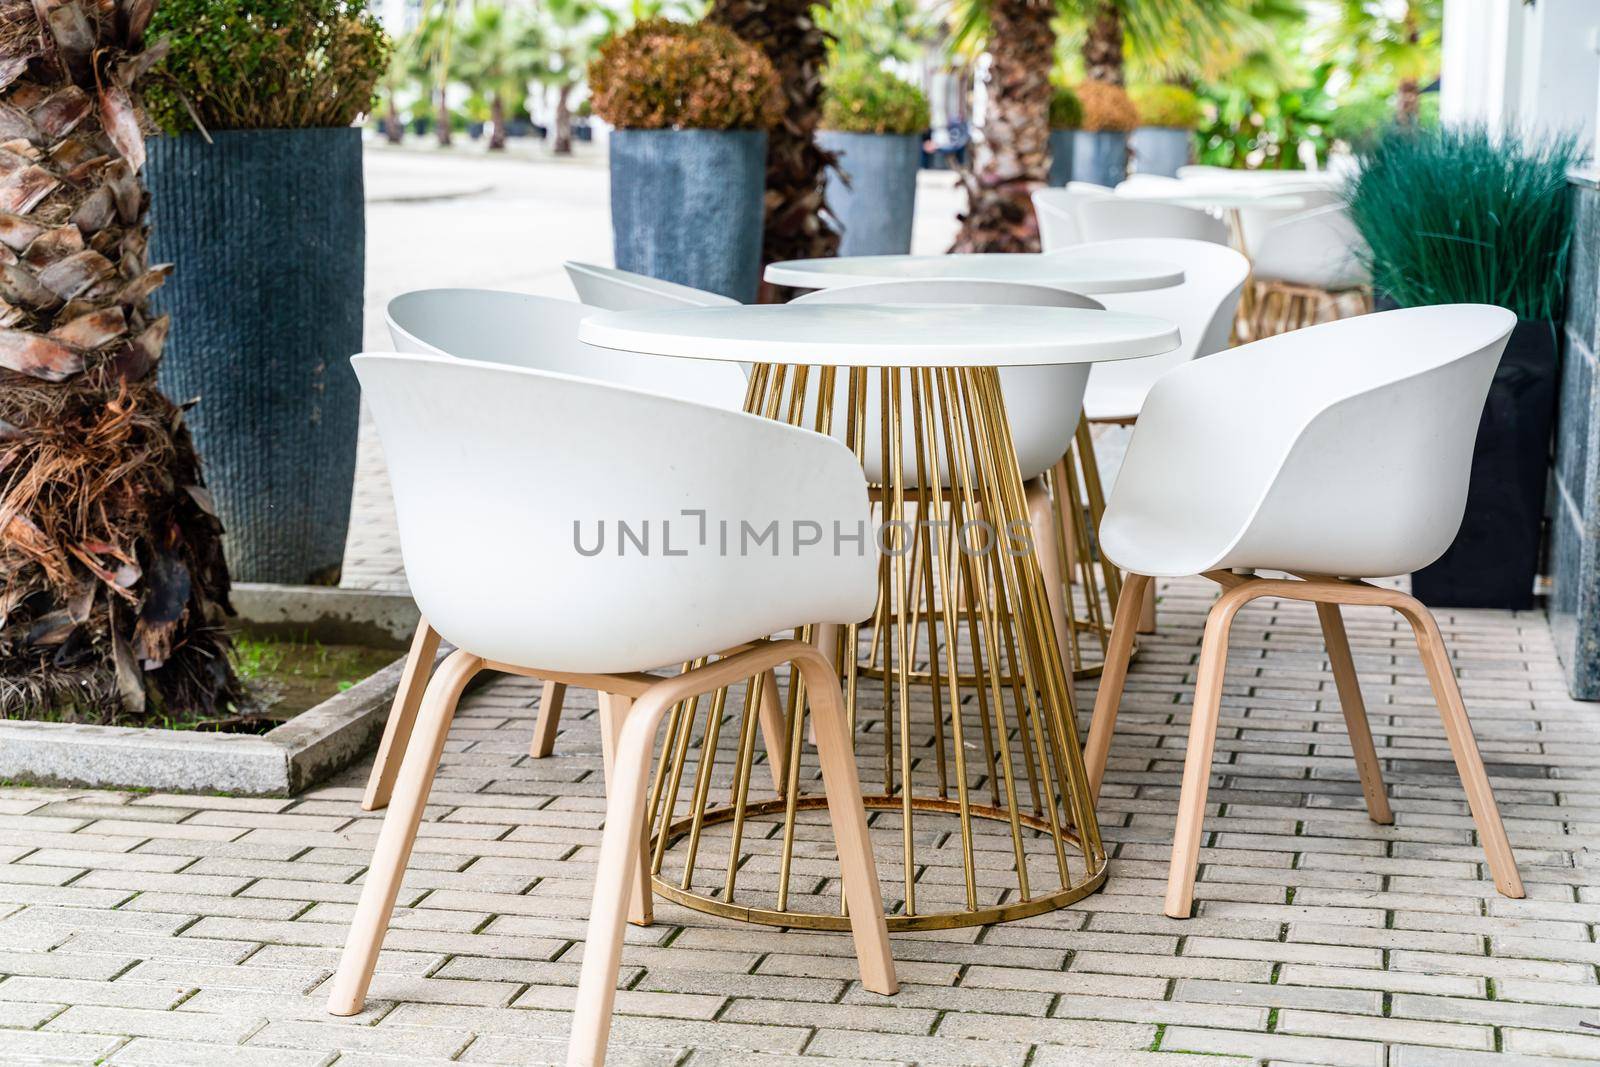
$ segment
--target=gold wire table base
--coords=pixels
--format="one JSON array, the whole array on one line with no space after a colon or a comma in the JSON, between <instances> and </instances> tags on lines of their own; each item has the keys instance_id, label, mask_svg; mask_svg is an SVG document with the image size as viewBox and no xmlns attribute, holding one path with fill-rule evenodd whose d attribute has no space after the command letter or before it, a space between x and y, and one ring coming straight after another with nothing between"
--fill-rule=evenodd
<instances>
[{"instance_id":1,"label":"gold wire table base","mask_svg":"<svg viewBox=\"0 0 1600 1067\"><path fill-rule=\"evenodd\" d=\"M1070 888L1026 901L982 907L969 911L886 916L890 932L941 930L1017 920L1066 907L1103 887L1108 869L1103 864L1097 873ZM702 893L686 890L657 874L652 879L655 894L699 911L748 922L801 929L850 931L849 916L731 904ZM959 814L958 803L917 797L914 801L914 811L942 814ZM862 797L867 811L901 811L902 798L877 794ZM747 805L746 818L784 814L789 804L783 799ZM1010 814L1003 809L987 805L970 805L969 817L1009 823ZM702 823L711 826L732 821L737 814L732 805L706 811ZM827 802L824 796L799 797L796 806L798 811L826 810ZM667 828L669 852L673 838L689 833L693 819L683 818ZM1040 817L1024 815L1021 822L1034 831L1049 833L1049 823ZM1082 845L1069 830L1066 836L1081 853Z\"/></svg>"},{"instance_id":2,"label":"gold wire table base","mask_svg":"<svg viewBox=\"0 0 1600 1067\"><path fill-rule=\"evenodd\" d=\"M878 554L878 601L872 617L853 624L803 627L798 636L821 647L838 666L863 783L881 783L866 805L883 813L875 835L882 866L899 868L898 903L887 916L891 930L940 929L1011 920L1065 906L1102 886L1107 864L1078 743L1071 680L1085 664L1077 634L1092 631L1103 645L1111 624L1109 605L1097 603L1103 583L1114 603L1117 574L1101 561L1100 583L1083 500L1098 512L1098 475L1085 465L1057 464L1050 528L1020 477L995 367L886 369L757 365L753 371L745 410L842 439L876 483L874 520L863 547ZM817 890L791 891L799 861L808 885L818 883L799 814L825 805L815 768L805 774L804 686L792 681L780 701L771 675L749 681L736 701L728 689L672 709L650 795L648 861L657 893L699 911L775 925L844 930L843 916L795 907ZM1078 575L1087 610L1082 624L1066 625L1068 649L1060 647L1039 556L1060 546L1064 557L1052 573ZM751 799L760 747L775 799ZM898 821L898 856L885 849L882 821ZM959 886L918 851L960 866ZM661 874L670 853L676 879ZM781 816L778 828L755 820Z\"/></svg>"}]
</instances>

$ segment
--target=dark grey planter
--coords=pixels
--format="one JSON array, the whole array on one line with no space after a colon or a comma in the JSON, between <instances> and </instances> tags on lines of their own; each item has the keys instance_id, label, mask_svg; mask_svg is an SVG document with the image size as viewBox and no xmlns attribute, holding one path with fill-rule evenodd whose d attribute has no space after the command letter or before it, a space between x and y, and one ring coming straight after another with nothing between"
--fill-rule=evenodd
<instances>
[{"instance_id":1,"label":"dark grey planter","mask_svg":"<svg viewBox=\"0 0 1600 1067\"><path fill-rule=\"evenodd\" d=\"M911 247L917 175L921 151L921 135L854 133L823 130L817 133L817 142L824 150L839 153L839 169L828 171L825 202L843 227L838 255L847 256L909 253Z\"/></svg>"},{"instance_id":2,"label":"dark grey planter","mask_svg":"<svg viewBox=\"0 0 1600 1067\"><path fill-rule=\"evenodd\" d=\"M160 368L159 384L177 400L200 399L187 415L226 531L224 547L234 580L301 584L334 581L341 566L350 512L359 416L359 391L348 357L361 349L364 270L364 210L360 131L352 128L212 132L210 145L198 133L149 140L147 178L151 193L152 261L175 263L173 275L151 300L156 311L172 315L171 333Z\"/></svg>"},{"instance_id":3,"label":"dark grey planter","mask_svg":"<svg viewBox=\"0 0 1600 1067\"><path fill-rule=\"evenodd\" d=\"M1112 187L1124 180L1127 172L1127 154L1128 134L1122 131L1079 131L1073 131L1073 160L1071 174L1072 179Z\"/></svg>"},{"instance_id":4,"label":"dark grey planter","mask_svg":"<svg viewBox=\"0 0 1600 1067\"><path fill-rule=\"evenodd\" d=\"M611 134L609 152L614 258L618 268L719 293L744 302L754 302L759 283L765 175L766 133L759 131L660 130L616 130Z\"/></svg>"},{"instance_id":5,"label":"dark grey planter","mask_svg":"<svg viewBox=\"0 0 1600 1067\"><path fill-rule=\"evenodd\" d=\"M1193 137L1192 130L1169 127L1140 127L1132 132L1129 138L1133 156L1132 167L1134 173L1176 177L1179 168L1190 164Z\"/></svg>"},{"instance_id":6,"label":"dark grey planter","mask_svg":"<svg viewBox=\"0 0 1600 1067\"><path fill-rule=\"evenodd\" d=\"M1051 156L1048 184L1053 187L1064 187L1073 177L1074 147L1078 131L1067 129L1059 129L1050 131L1049 144Z\"/></svg>"}]
</instances>

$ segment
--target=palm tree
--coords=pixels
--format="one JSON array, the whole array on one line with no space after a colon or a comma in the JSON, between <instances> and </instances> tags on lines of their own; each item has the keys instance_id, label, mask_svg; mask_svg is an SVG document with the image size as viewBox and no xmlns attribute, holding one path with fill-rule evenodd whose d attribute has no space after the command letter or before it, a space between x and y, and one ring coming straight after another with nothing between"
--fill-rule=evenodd
<instances>
[{"instance_id":1,"label":"palm tree","mask_svg":"<svg viewBox=\"0 0 1600 1067\"><path fill-rule=\"evenodd\" d=\"M6 115L7 141L0 149L0 680L0 716L95 709L133 718L164 709L211 709L238 696L222 622L230 589L217 523L181 410L158 390L154 376L169 323L147 312L146 299L168 272L146 262L148 197L140 176L145 157L140 82L165 49L144 47L144 33L155 5L147 0L0 0L0 114Z\"/></svg>"},{"instance_id":2,"label":"palm tree","mask_svg":"<svg viewBox=\"0 0 1600 1067\"><path fill-rule=\"evenodd\" d=\"M787 259L835 255L840 235L828 225L824 192L827 169L835 165L837 157L817 146L814 135L820 121L823 88L822 73L827 61L827 37L813 18L813 0L714 0L705 18L723 25L764 52L778 72L787 107L780 125L769 132L766 183L766 209L763 238L763 263ZM763 284L762 300L778 299L778 291ZM827 0L815 6L827 8Z\"/></svg>"},{"instance_id":3,"label":"palm tree","mask_svg":"<svg viewBox=\"0 0 1600 1067\"><path fill-rule=\"evenodd\" d=\"M981 141L975 145L974 166L961 176L970 201L953 251L1029 251L1038 249L1037 225L1029 198L1033 189L1048 178L1049 75L1054 64L1057 17L1083 28L1082 60L1087 78L1121 86L1125 79L1127 46L1134 44L1150 55L1160 54L1166 41L1179 34L1196 47L1223 48L1247 17L1249 0L953 0L954 44L968 48L985 41L989 59L986 112Z\"/></svg>"},{"instance_id":4,"label":"palm tree","mask_svg":"<svg viewBox=\"0 0 1600 1067\"><path fill-rule=\"evenodd\" d=\"M545 61L539 73L540 80L555 87L557 93L552 154L569 155L572 151L572 115L570 101L572 91L582 84L587 68L607 23L601 11L589 0L544 0L541 9L546 45Z\"/></svg>"},{"instance_id":5,"label":"palm tree","mask_svg":"<svg viewBox=\"0 0 1600 1067\"><path fill-rule=\"evenodd\" d=\"M435 105L436 140L442 148L452 144L452 118L448 103L447 89L451 78L456 15L456 0L443 0L441 7L425 14L413 34L419 65L430 74L435 83L431 92Z\"/></svg>"},{"instance_id":6,"label":"palm tree","mask_svg":"<svg viewBox=\"0 0 1600 1067\"><path fill-rule=\"evenodd\" d=\"M1330 25L1335 51L1341 53L1345 65L1353 70L1385 74L1393 78L1396 88L1396 120L1402 123L1416 123L1422 83L1438 75L1443 18L1443 0L1402 0L1401 6L1382 0L1340 0L1337 17Z\"/></svg>"},{"instance_id":7,"label":"palm tree","mask_svg":"<svg viewBox=\"0 0 1600 1067\"><path fill-rule=\"evenodd\" d=\"M503 151L506 145L508 107L519 104L524 99L529 81L540 75L545 67L542 35L537 25L516 11L498 6L476 7L460 35L457 71L461 78L489 96L491 129L488 149Z\"/></svg>"}]
</instances>

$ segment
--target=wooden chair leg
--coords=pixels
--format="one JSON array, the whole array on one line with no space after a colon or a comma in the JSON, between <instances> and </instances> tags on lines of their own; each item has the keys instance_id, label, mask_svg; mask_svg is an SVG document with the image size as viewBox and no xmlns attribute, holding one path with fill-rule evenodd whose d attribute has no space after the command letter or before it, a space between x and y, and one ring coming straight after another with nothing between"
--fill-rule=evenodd
<instances>
[{"instance_id":1,"label":"wooden chair leg","mask_svg":"<svg viewBox=\"0 0 1600 1067\"><path fill-rule=\"evenodd\" d=\"M400 688L396 689L394 703L389 705L389 717L384 723L384 735L378 743L378 754L373 759L373 770L366 778L366 792L362 799L362 811L376 811L389 805L389 794L394 792L395 782L416 717L416 712L422 704L422 694L427 688L427 675L434 670L434 658L438 653L438 632L423 619L418 619L400 678Z\"/></svg>"},{"instance_id":2,"label":"wooden chair leg","mask_svg":"<svg viewBox=\"0 0 1600 1067\"><path fill-rule=\"evenodd\" d=\"M1078 492L1078 482L1068 462L1069 453L1053 465L1052 474L1060 530L1065 531L1065 542L1061 547L1066 583L1077 584L1079 563L1075 534L1074 509L1082 507ZM1080 455L1075 458L1079 463L1086 460Z\"/></svg>"},{"instance_id":3,"label":"wooden chair leg","mask_svg":"<svg viewBox=\"0 0 1600 1067\"><path fill-rule=\"evenodd\" d=\"M1084 758L1092 797L1098 799L1135 637L1139 604L1143 601L1144 589L1152 580L1147 576L1129 572L1125 575L1115 612L1113 629L1106 652L1084 754Z\"/></svg>"},{"instance_id":4,"label":"wooden chair leg","mask_svg":"<svg viewBox=\"0 0 1600 1067\"><path fill-rule=\"evenodd\" d=\"M547 680L543 683L538 714L529 753L531 758L546 758L552 753L558 729L567 688L565 684Z\"/></svg>"},{"instance_id":5,"label":"wooden chair leg","mask_svg":"<svg viewBox=\"0 0 1600 1067\"><path fill-rule=\"evenodd\" d=\"M445 742L458 700L468 681L483 667L483 659L458 649L444 661L428 685L417 721L414 742L408 746L395 785L395 795L383 822L329 997L328 1012L341 1016L355 1015L361 1011Z\"/></svg>"},{"instance_id":6,"label":"wooden chair leg","mask_svg":"<svg viewBox=\"0 0 1600 1067\"><path fill-rule=\"evenodd\" d=\"M1067 611L1066 596L1061 569L1058 539L1056 535L1055 504L1041 479L1036 479L1026 484L1026 495L1029 511L1033 552L1042 576L1048 608L1056 635L1064 677L1071 678L1073 674L1070 651L1073 641L1068 629L1072 624Z\"/></svg>"},{"instance_id":7,"label":"wooden chair leg","mask_svg":"<svg viewBox=\"0 0 1600 1067\"><path fill-rule=\"evenodd\" d=\"M1397 608L1412 626L1423 662L1440 711L1443 725L1496 888L1504 897L1523 898L1525 892L1456 680L1448 652L1432 613L1414 598L1405 596Z\"/></svg>"},{"instance_id":8,"label":"wooden chair leg","mask_svg":"<svg viewBox=\"0 0 1600 1067\"><path fill-rule=\"evenodd\" d=\"M840 859L843 887L863 988L890 996L899 991L883 911L882 893L873 856L854 753L838 679L825 660L818 657L797 657L793 668L804 677L813 719L817 722L819 759L837 851Z\"/></svg>"},{"instance_id":9,"label":"wooden chair leg","mask_svg":"<svg viewBox=\"0 0 1600 1067\"><path fill-rule=\"evenodd\" d=\"M1241 605L1253 596L1248 585L1225 591L1208 614L1200 657L1164 910L1170 918L1189 918L1192 909L1193 891L1218 723L1232 617Z\"/></svg>"},{"instance_id":10,"label":"wooden chair leg","mask_svg":"<svg viewBox=\"0 0 1600 1067\"><path fill-rule=\"evenodd\" d=\"M760 654L746 653L660 683L643 693L630 707L614 740L612 773L596 880L568 1049L568 1064L577 1067L604 1065L629 896L640 871L633 855L644 831L648 776L654 737L664 712L676 701L695 695L693 681L698 673L703 691L738 679L740 670L760 659ZM845 859L844 882L866 989L888 993L896 991L881 901L849 739L844 734L842 702L831 666L814 648L785 642L821 715L822 764L840 855ZM862 951L863 940L873 951ZM758 674L768 666L754 666ZM849 808L850 819L840 817Z\"/></svg>"},{"instance_id":11,"label":"wooden chair leg","mask_svg":"<svg viewBox=\"0 0 1600 1067\"><path fill-rule=\"evenodd\" d=\"M602 744L602 756L608 795L616 788L616 752L620 737L633 704L629 698L601 692L598 697ZM652 925L653 919L653 895L650 878L650 854L645 833L640 829L636 876L632 878L628 907L628 922L642 926ZM608 826L610 817L608 804Z\"/></svg>"},{"instance_id":12,"label":"wooden chair leg","mask_svg":"<svg viewBox=\"0 0 1600 1067\"><path fill-rule=\"evenodd\" d=\"M1143 593L1138 608L1137 633L1142 634L1154 634L1157 630L1157 616L1156 583L1152 580L1145 584Z\"/></svg>"},{"instance_id":13,"label":"wooden chair leg","mask_svg":"<svg viewBox=\"0 0 1600 1067\"><path fill-rule=\"evenodd\" d=\"M1339 606L1335 603L1317 602L1316 607L1352 749L1370 818L1379 824L1393 824L1393 814L1386 797L1380 764L1376 752L1359 684Z\"/></svg>"},{"instance_id":14,"label":"wooden chair leg","mask_svg":"<svg viewBox=\"0 0 1600 1067\"><path fill-rule=\"evenodd\" d=\"M779 796L783 795L786 783L788 733L778 681L774 671L769 670L763 673L758 707L759 723L768 766L772 777L774 790Z\"/></svg>"},{"instance_id":15,"label":"wooden chair leg","mask_svg":"<svg viewBox=\"0 0 1600 1067\"><path fill-rule=\"evenodd\" d=\"M624 710L603 694L600 707L615 731L603 730L608 768L608 801L578 988L578 995L569 1042L568 1065L604 1065L626 919L637 904L637 883L642 875L640 859L644 830L647 778L655 729L671 700L662 687L653 688Z\"/></svg>"},{"instance_id":16,"label":"wooden chair leg","mask_svg":"<svg viewBox=\"0 0 1600 1067\"><path fill-rule=\"evenodd\" d=\"M440 642L440 636L424 618L420 618L416 628L398 688L390 710L361 804L362 810L372 811L387 807L408 744Z\"/></svg>"}]
</instances>

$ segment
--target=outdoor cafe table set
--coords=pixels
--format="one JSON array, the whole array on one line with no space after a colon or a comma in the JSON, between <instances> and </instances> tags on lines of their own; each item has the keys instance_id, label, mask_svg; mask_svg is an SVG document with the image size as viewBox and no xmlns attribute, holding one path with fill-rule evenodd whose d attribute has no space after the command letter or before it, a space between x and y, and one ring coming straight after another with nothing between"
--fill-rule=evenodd
<instances>
[{"instance_id":1,"label":"outdoor cafe table set","mask_svg":"<svg viewBox=\"0 0 1600 1067\"><path fill-rule=\"evenodd\" d=\"M892 963L870 929L929 930L1016 920L1068 905L1103 886L1108 863L1093 809L1105 752L1086 762L1078 741L1071 668L1047 604L1046 578L1033 551L1012 549L1031 519L1001 386L1001 368L1057 366L1158 355L1179 345L1177 327L1161 318L1066 307L795 302L790 304L593 313L582 321L578 338L597 349L750 365L745 411L840 440L867 472L876 530L867 532L877 571L876 605L862 618L797 627L798 645L818 651L838 681L845 730L806 710L808 669L791 671L783 712L774 717L776 680L765 660L740 674L736 648L713 688L683 689L662 712L664 738L645 737L639 780L609 787L638 791L644 831L633 850L653 887L634 886L633 914L647 916L650 891L688 907L744 921L816 929L854 930L867 987L893 992ZM1181 285L1183 271L1167 263L1027 255L838 258L772 264L768 282L809 289L911 279L1029 282L1091 295ZM850 738L879 840L886 909L858 894L873 857L846 854L864 843L834 804L839 861L831 858L825 830L805 815L830 807L821 777L801 774L806 739L819 746L824 778L846 780L837 746ZM591 928L570 1062L596 1062L603 1052L620 939ZM1522 893L1469 730L1446 710L1446 726L1499 887L1510 896ZM363 900L331 1009L342 1015L359 1009L393 898ZM1301 599L1405 605L1373 592L1315 589ZM1119 626L1121 670L1108 669L1107 686L1119 693L1132 630ZM754 786L759 731L771 767L772 789ZM1365 785L1377 775L1369 734L1356 752ZM623 736L619 724L605 722L608 778ZM1459 693L1430 666L1441 707L1459 705ZM386 826L378 848L409 852L409 841ZM685 678L716 669L707 657L684 662ZM589 975L589 954L609 956L610 974ZM1188 888L1176 883L1167 903L1189 908ZM714 845L725 860L709 875L701 861ZM823 887L842 859L845 892ZM1185 777L1210 773L1192 754ZM654 741L660 742L652 778L644 779ZM735 735L718 745L723 720Z\"/></svg>"}]
</instances>

